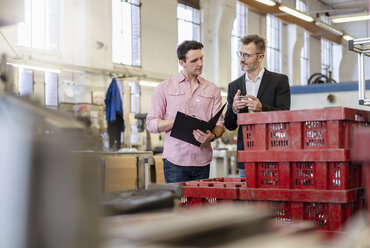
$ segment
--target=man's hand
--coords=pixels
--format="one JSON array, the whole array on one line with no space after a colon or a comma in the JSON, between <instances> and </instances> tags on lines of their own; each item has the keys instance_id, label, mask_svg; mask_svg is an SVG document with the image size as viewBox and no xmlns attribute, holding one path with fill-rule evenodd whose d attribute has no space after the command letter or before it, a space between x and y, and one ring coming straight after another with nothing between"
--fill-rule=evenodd
<instances>
[{"instance_id":1,"label":"man's hand","mask_svg":"<svg viewBox=\"0 0 370 248\"><path fill-rule=\"evenodd\" d=\"M241 97L241 93L240 88L235 95L234 97L233 104L233 109L234 113L238 113L239 111L247 106L248 101L245 97Z\"/></svg>"},{"instance_id":2,"label":"man's hand","mask_svg":"<svg viewBox=\"0 0 370 248\"><path fill-rule=\"evenodd\" d=\"M208 142L209 142L214 138L215 138L213 134L208 130L207 130L205 134L204 132L198 129L194 130L193 129L193 134L195 139L200 143L202 144Z\"/></svg>"},{"instance_id":3,"label":"man's hand","mask_svg":"<svg viewBox=\"0 0 370 248\"><path fill-rule=\"evenodd\" d=\"M248 95L250 94L246 95L247 98L248 96L247 104L248 110L252 112L261 112L262 110L262 105L259 99L252 95Z\"/></svg>"},{"instance_id":4,"label":"man's hand","mask_svg":"<svg viewBox=\"0 0 370 248\"><path fill-rule=\"evenodd\" d=\"M170 130L172 130L173 125L175 120L174 118L169 118L171 119L161 120L158 122L158 126L157 127L159 132L166 132Z\"/></svg>"}]
</instances>

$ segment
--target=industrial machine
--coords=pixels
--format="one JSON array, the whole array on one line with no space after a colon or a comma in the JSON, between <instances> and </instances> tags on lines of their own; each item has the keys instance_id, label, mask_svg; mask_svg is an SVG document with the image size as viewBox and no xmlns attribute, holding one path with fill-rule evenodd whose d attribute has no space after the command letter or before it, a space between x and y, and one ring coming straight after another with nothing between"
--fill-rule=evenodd
<instances>
[{"instance_id":1,"label":"industrial machine","mask_svg":"<svg viewBox=\"0 0 370 248\"><path fill-rule=\"evenodd\" d=\"M364 64L364 56L370 56L370 38L362 38L358 39L348 40L348 49L351 51L357 52L358 54L358 76L359 98L359 104L361 105L365 105L370 106L370 99L366 99L365 93L366 91L365 81Z\"/></svg>"}]
</instances>

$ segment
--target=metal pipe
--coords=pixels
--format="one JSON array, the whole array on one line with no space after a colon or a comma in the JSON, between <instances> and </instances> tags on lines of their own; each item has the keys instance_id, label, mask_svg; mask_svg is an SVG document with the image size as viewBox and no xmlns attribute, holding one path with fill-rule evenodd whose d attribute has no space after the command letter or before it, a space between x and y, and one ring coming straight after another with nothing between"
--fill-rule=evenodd
<instances>
[{"instance_id":1,"label":"metal pipe","mask_svg":"<svg viewBox=\"0 0 370 248\"><path fill-rule=\"evenodd\" d=\"M369 43L368 42L370 43L370 38L360 38L356 39L353 41L354 45L359 44Z\"/></svg>"},{"instance_id":2,"label":"metal pipe","mask_svg":"<svg viewBox=\"0 0 370 248\"><path fill-rule=\"evenodd\" d=\"M363 53L358 53L358 77L359 97L359 104L362 105L364 104L365 96L365 86L364 69L364 57Z\"/></svg>"},{"instance_id":3,"label":"metal pipe","mask_svg":"<svg viewBox=\"0 0 370 248\"><path fill-rule=\"evenodd\" d=\"M150 183L150 168L148 158L144 158L144 167L145 173L144 171L145 183L145 189L148 189L148 187Z\"/></svg>"}]
</instances>

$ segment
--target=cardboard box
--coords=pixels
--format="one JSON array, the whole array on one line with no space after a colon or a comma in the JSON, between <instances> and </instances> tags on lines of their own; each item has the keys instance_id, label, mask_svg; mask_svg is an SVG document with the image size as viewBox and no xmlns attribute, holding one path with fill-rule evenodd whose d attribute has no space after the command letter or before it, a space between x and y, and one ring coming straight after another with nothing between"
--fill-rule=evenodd
<instances>
[{"instance_id":1,"label":"cardboard box","mask_svg":"<svg viewBox=\"0 0 370 248\"><path fill-rule=\"evenodd\" d=\"M133 156L122 157L114 156L109 157L104 157L105 163L104 192L108 192L126 190L131 190L136 189L137 181L137 158Z\"/></svg>"},{"instance_id":2,"label":"cardboard box","mask_svg":"<svg viewBox=\"0 0 370 248\"><path fill-rule=\"evenodd\" d=\"M161 184L165 183L164 172L163 167L163 163L162 156L153 156L155 167L156 178L156 182L157 184Z\"/></svg>"}]
</instances>

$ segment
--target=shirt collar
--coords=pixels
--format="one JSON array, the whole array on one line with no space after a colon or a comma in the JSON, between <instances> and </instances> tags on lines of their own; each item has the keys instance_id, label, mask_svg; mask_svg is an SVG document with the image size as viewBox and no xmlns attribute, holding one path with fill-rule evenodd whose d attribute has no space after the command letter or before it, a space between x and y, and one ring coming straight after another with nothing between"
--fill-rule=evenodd
<instances>
[{"instance_id":1,"label":"shirt collar","mask_svg":"<svg viewBox=\"0 0 370 248\"><path fill-rule=\"evenodd\" d=\"M186 79L182 72L180 71L177 76L178 82L180 83L185 81Z\"/></svg>"},{"instance_id":2,"label":"shirt collar","mask_svg":"<svg viewBox=\"0 0 370 248\"><path fill-rule=\"evenodd\" d=\"M262 79L265 69L263 66L262 69L258 75L257 74L256 81L260 79ZM249 74L245 73L245 80L251 81L251 80L248 75Z\"/></svg>"},{"instance_id":3,"label":"shirt collar","mask_svg":"<svg viewBox=\"0 0 370 248\"><path fill-rule=\"evenodd\" d=\"M185 82L187 80L181 71L180 71L177 76L177 79L179 83ZM199 84L204 80L201 76L197 76L197 81Z\"/></svg>"}]
</instances>

